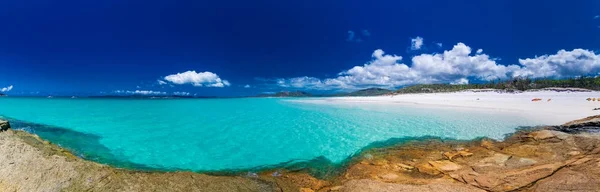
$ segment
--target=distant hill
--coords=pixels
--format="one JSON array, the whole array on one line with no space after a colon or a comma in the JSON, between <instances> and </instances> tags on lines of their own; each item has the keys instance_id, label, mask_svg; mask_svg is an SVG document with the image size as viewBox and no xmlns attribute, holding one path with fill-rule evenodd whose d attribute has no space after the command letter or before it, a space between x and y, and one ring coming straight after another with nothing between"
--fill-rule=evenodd
<instances>
[{"instance_id":1,"label":"distant hill","mask_svg":"<svg viewBox=\"0 0 600 192\"><path fill-rule=\"evenodd\" d=\"M260 97L309 97L314 96L311 94L306 92L300 91L295 91L291 92L285 91L281 91L283 92L280 92L272 94L261 94L257 96Z\"/></svg>"},{"instance_id":2,"label":"distant hill","mask_svg":"<svg viewBox=\"0 0 600 192\"><path fill-rule=\"evenodd\" d=\"M0 93L0 96L7 96L4 94Z\"/></svg>"},{"instance_id":3,"label":"distant hill","mask_svg":"<svg viewBox=\"0 0 600 192\"><path fill-rule=\"evenodd\" d=\"M276 93L268 94L263 94L256 96L259 97L327 97L348 96L376 96L389 94L393 93L393 91L385 89L379 88L367 88L369 89L365 89L352 92L348 93L330 94L322 95L315 95L307 92L301 91L291 91L293 92L285 91Z\"/></svg>"},{"instance_id":4,"label":"distant hill","mask_svg":"<svg viewBox=\"0 0 600 192\"><path fill-rule=\"evenodd\" d=\"M337 94L333 96L377 96L389 94L391 94L394 92L391 90L379 88L367 88L369 89L364 89L348 93Z\"/></svg>"},{"instance_id":5,"label":"distant hill","mask_svg":"<svg viewBox=\"0 0 600 192\"><path fill-rule=\"evenodd\" d=\"M164 99L169 98L217 98L219 97L211 96L191 96L171 95L165 95L161 96L153 95L102 95L98 96L88 96L88 98L166 98Z\"/></svg>"}]
</instances>

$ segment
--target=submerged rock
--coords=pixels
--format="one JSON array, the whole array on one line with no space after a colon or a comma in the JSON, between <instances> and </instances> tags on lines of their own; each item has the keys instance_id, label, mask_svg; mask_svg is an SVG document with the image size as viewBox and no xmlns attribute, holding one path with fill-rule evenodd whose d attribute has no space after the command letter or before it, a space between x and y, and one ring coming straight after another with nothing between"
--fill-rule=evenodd
<instances>
[{"instance_id":1,"label":"submerged rock","mask_svg":"<svg viewBox=\"0 0 600 192\"><path fill-rule=\"evenodd\" d=\"M11 129L9 122L5 120L0 119L0 131L5 131L9 129L10 127Z\"/></svg>"},{"instance_id":2,"label":"submerged rock","mask_svg":"<svg viewBox=\"0 0 600 192\"><path fill-rule=\"evenodd\" d=\"M7 130L0 133L0 191L30 192L39 191L57 192L62 191L94 191L98 192L127 191L280 191L280 189L271 183L255 179L233 176L213 176L189 172L146 172L118 169L81 159L55 145L44 142L37 137L23 131Z\"/></svg>"},{"instance_id":3,"label":"submerged rock","mask_svg":"<svg viewBox=\"0 0 600 192\"><path fill-rule=\"evenodd\" d=\"M592 116L585 118L568 122L560 126L556 126L551 128L551 129L568 133L591 132L600 132L600 115L595 115L597 116Z\"/></svg>"}]
</instances>

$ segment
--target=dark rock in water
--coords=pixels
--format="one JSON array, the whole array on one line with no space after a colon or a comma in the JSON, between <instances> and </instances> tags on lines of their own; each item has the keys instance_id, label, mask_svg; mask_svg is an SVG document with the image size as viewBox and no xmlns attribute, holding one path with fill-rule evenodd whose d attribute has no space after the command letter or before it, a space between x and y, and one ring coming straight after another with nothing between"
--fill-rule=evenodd
<instances>
[{"instance_id":1,"label":"dark rock in water","mask_svg":"<svg viewBox=\"0 0 600 192\"><path fill-rule=\"evenodd\" d=\"M592 116L585 118L569 122L566 123L560 126L557 126L551 127L548 129L555 130L570 133L591 132L600 132L600 115L595 115L597 116Z\"/></svg>"},{"instance_id":2,"label":"dark rock in water","mask_svg":"<svg viewBox=\"0 0 600 192\"><path fill-rule=\"evenodd\" d=\"M0 120L0 131L5 131L9 129L10 127L10 125L8 121L4 120Z\"/></svg>"}]
</instances>

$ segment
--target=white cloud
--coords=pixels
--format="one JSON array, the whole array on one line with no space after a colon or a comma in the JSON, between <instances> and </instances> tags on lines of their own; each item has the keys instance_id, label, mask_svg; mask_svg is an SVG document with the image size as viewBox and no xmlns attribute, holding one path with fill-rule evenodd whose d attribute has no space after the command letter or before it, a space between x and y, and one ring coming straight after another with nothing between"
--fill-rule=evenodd
<instances>
[{"instance_id":1,"label":"white cloud","mask_svg":"<svg viewBox=\"0 0 600 192\"><path fill-rule=\"evenodd\" d=\"M251 86L247 84L247 85L244 86L244 88L251 88Z\"/></svg>"},{"instance_id":2,"label":"white cloud","mask_svg":"<svg viewBox=\"0 0 600 192\"><path fill-rule=\"evenodd\" d=\"M174 95L183 96L187 96L192 95L188 92L173 92Z\"/></svg>"},{"instance_id":3,"label":"white cloud","mask_svg":"<svg viewBox=\"0 0 600 192\"><path fill-rule=\"evenodd\" d=\"M441 48L443 45L442 43L436 43L437 46Z\"/></svg>"},{"instance_id":4,"label":"white cloud","mask_svg":"<svg viewBox=\"0 0 600 192\"><path fill-rule=\"evenodd\" d=\"M418 36L415 38L411 39L411 50L417 50L421 49L421 48L423 44L423 38Z\"/></svg>"},{"instance_id":5,"label":"white cloud","mask_svg":"<svg viewBox=\"0 0 600 192\"><path fill-rule=\"evenodd\" d=\"M162 80L157 80L157 83L160 85L164 85L168 83Z\"/></svg>"},{"instance_id":6,"label":"white cloud","mask_svg":"<svg viewBox=\"0 0 600 192\"><path fill-rule=\"evenodd\" d=\"M197 73L196 71L186 71L186 72L169 75L163 79L174 84L179 84L177 85L186 84L191 84L198 87L221 87L230 86L229 81L223 80L216 74L208 71L204 72Z\"/></svg>"},{"instance_id":7,"label":"white cloud","mask_svg":"<svg viewBox=\"0 0 600 192\"><path fill-rule=\"evenodd\" d=\"M343 89L348 90L375 87L393 88L413 84L436 83L468 84L470 80L478 80L485 81L499 79L506 79L519 76L538 77L554 77L558 78L585 75L600 75L600 56L589 50L577 49L570 51L561 50L556 54L524 59L520 59L518 65L512 64L499 64L496 59L484 54L482 49L478 49L474 54L469 46L458 42L453 48L442 53L426 54L417 55L412 58L410 66L401 62L402 56L385 54L383 50L375 50L372 55L373 60L361 66L356 66L348 70L340 72L337 77L322 79L307 76L276 80L279 87L285 87L302 89L333 90Z\"/></svg>"},{"instance_id":8,"label":"white cloud","mask_svg":"<svg viewBox=\"0 0 600 192\"><path fill-rule=\"evenodd\" d=\"M133 91L125 90L116 90L118 91L114 91L114 93L121 94L126 94L143 95L166 95L166 92L155 91L149 90L137 90Z\"/></svg>"},{"instance_id":9,"label":"white cloud","mask_svg":"<svg viewBox=\"0 0 600 192\"><path fill-rule=\"evenodd\" d=\"M523 66L522 69L515 71L514 76L525 76L537 78L540 77L555 77L559 78L576 76L587 75L596 75L600 74L600 55L596 54L592 51L581 49L575 49L571 51L561 50L553 55L543 55L538 57L523 59L519 59L519 63Z\"/></svg>"},{"instance_id":10,"label":"white cloud","mask_svg":"<svg viewBox=\"0 0 600 192\"><path fill-rule=\"evenodd\" d=\"M12 90L13 89L13 85L10 85L10 86L2 88L0 88L0 92L7 92Z\"/></svg>"},{"instance_id":11,"label":"white cloud","mask_svg":"<svg viewBox=\"0 0 600 192\"><path fill-rule=\"evenodd\" d=\"M464 85L469 84L469 80L465 78L461 78L453 82L450 82L450 84L455 85Z\"/></svg>"},{"instance_id":12,"label":"white cloud","mask_svg":"<svg viewBox=\"0 0 600 192\"><path fill-rule=\"evenodd\" d=\"M473 78L483 80L504 79L508 78L508 73L519 68L519 66L513 65L503 65L496 63L496 61L485 54L478 54L471 56L471 48L462 43L459 43L451 49L439 54L423 54L413 57L411 69L417 72L422 82L418 83L438 83L451 82L461 78Z\"/></svg>"}]
</instances>

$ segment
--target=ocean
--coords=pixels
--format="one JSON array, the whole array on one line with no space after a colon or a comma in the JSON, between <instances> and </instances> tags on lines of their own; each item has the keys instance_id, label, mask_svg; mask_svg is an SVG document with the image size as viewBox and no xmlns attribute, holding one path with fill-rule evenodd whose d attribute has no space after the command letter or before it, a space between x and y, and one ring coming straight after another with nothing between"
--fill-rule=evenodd
<instances>
[{"instance_id":1,"label":"ocean","mask_svg":"<svg viewBox=\"0 0 600 192\"><path fill-rule=\"evenodd\" d=\"M321 159L332 164L341 163L374 142L381 142L392 139L416 139L428 137L463 140L484 137L503 139L505 135L514 132L519 126L533 126L539 123L514 114L492 111L458 110L451 108L420 107L416 105L392 105L360 103L313 102L316 98L296 99L282 98L191 99L135 99L65 98L24 98L2 97L0 101L0 117L10 120L14 129L20 129L37 134L41 137L70 150L80 157L119 167L139 169L207 171L248 170L294 162L305 162Z\"/></svg>"}]
</instances>

